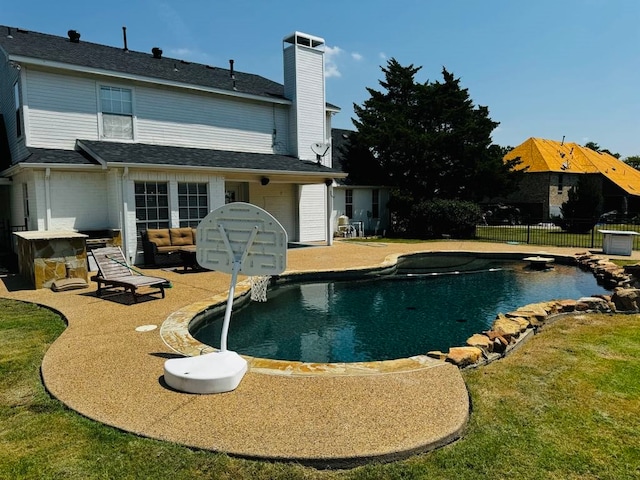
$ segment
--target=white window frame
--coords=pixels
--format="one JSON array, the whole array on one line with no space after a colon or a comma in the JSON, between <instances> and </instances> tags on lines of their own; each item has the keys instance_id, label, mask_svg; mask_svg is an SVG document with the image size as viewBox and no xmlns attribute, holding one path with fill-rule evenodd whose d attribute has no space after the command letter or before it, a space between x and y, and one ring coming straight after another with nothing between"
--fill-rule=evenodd
<instances>
[{"instance_id":1,"label":"white window frame","mask_svg":"<svg viewBox=\"0 0 640 480\"><path fill-rule=\"evenodd\" d=\"M197 227L201 220L205 218L209 211L208 202L209 204L209 197L208 193L209 187L208 183L204 182L178 182L178 214L180 227ZM200 191L192 192L188 191L194 187L198 190L204 187L204 192ZM193 208L197 211L195 216L190 215ZM187 188L187 192L180 192L182 186ZM186 205L181 205L182 202L186 202Z\"/></svg>"},{"instance_id":2,"label":"white window frame","mask_svg":"<svg viewBox=\"0 0 640 480\"><path fill-rule=\"evenodd\" d=\"M96 85L97 93L98 117L98 121L99 139L107 141L134 142L136 138L136 116L135 89L130 86L115 84L102 84L100 83ZM125 112L103 111L102 93L103 89L126 91L130 92L131 98L131 112ZM131 118L131 138L126 138L113 136L109 137L106 136L104 126L105 115L126 116Z\"/></svg>"},{"instance_id":3,"label":"white window frame","mask_svg":"<svg viewBox=\"0 0 640 480\"><path fill-rule=\"evenodd\" d=\"M353 220L352 215L353 217L353 200L354 190L352 189L345 189L345 215L350 219L348 220Z\"/></svg>"},{"instance_id":4,"label":"white window frame","mask_svg":"<svg viewBox=\"0 0 640 480\"><path fill-rule=\"evenodd\" d=\"M372 189L372 195L371 206L372 218L379 218L380 214L380 193L379 189Z\"/></svg>"}]
</instances>

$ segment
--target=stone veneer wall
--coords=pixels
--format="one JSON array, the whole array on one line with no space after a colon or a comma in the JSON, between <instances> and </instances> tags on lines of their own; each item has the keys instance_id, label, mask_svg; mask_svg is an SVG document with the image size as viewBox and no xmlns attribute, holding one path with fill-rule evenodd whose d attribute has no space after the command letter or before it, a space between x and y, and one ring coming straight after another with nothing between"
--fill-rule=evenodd
<instances>
[{"instance_id":1,"label":"stone veneer wall","mask_svg":"<svg viewBox=\"0 0 640 480\"><path fill-rule=\"evenodd\" d=\"M86 256L85 238L61 238L28 240L18 237L18 256L20 260L19 266L21 274L31 281L36 289L43 288L50 288L55 280L67 278L81 278L88 282L87 254Z\"/></svg>"}]
</instances>

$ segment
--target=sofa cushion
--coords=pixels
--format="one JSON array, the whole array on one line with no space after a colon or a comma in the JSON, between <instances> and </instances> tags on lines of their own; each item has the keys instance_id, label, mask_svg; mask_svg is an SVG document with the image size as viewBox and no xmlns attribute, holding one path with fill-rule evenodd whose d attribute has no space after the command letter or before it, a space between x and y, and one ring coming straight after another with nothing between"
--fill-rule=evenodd
<instances>
[{"instance_id":1,"label":"sofa cushion","mask_svg":"<svg viewBox=\"0 0 640 480\"><path fill-rule=\"evenodd\" d=\"M171 240L169 232L169 229L148 229L147 232L147 239L158 247L171 246Z\"/></svg>"},{"instance_id":2,"label":"sofa cushion","mask_svg":"<svg viewBox=\"0 0 640 480\"><path fill-rule=\"evenodd\" d=\"M193 237L192 230L189 226L184 228L173 228L169 229L171 241L171 246L178 246L193 245Z\"/></svg>"}]
</instances>

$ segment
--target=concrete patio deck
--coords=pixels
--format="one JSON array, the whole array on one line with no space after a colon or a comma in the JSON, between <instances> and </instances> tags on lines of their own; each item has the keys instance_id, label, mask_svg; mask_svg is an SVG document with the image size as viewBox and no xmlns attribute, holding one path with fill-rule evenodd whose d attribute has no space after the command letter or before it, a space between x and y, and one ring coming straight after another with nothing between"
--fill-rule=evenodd
<instances>
[{"instance_id":1,"label":"concrete patio deck","mask_svg":"<svg viewBox=\"0 0 640 480\"><path fill-rule=\"evenodd\" d=\"M176 272L160 270L144 270L150 275L165 277L173 283L165 299L144 298L134 305L129 294L97 298L95 284L86 289L55 293L48 289L34 290L24 284L19 277L6 277L0 284L0 297L39 303L59 311L67 319L68 327L46 353L42 366L44 383L51 394L72 409L94 420L140 435L249 458L294 461L321 467L351 466L375 459L386 461L402 458L449 443L462 435L469 416L469 398L461 373L451 364L434 362L415 369L372 374L283 376L249 370L238 388L232 392L214 395L193 395L173 391L164 384L162 376L164 360L177 356L161 340L159 327L170 314L191 304L226 294L230 275L213 272ZM337 241L335 245L289 250L287 271L331 271L375 267L395 260L397 255L426 251L514 252L526 255L572 255L585 249L450 241L409 244L387 244ZM157 329L137 331L138 326L156 325ZM633 252L632 257L620 257L640 259L640 252Z\"/></svg>"}]
</instances>

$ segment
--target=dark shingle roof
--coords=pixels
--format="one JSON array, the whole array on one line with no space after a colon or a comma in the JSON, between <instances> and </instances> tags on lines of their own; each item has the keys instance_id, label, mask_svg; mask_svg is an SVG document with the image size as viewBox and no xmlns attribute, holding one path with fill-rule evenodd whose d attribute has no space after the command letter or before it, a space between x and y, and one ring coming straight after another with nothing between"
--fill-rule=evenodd
<instances>
[{"instance_id":1,"label":"dark shingle roof","mask_svg":"<svg viewBox=\"0 0 640 480\"><path fill-rule=\"evenodd\" d=\"M228 69L207 66L164 57L157 59L150 54L132 51L125 52L123 48L118 48L87 42L81 38L79 43L73 43L68 38L23 30L0 25L0 48L4 49L10 56L22 56L40 60L60 62L66 64L146 77L230 91L234 91L232 80ZM284 98L284 86L278 83L257 75L234 71L236 91L240 93L275 98ZM12 39L8 37L10 31Z\"/></svg>"},{"instance_id":2,"label":"dark shingle roof","mask_svg":"<svg viewBox=\"0 0 640 480\"><path fill-rule=\"evenodd\" d=\"M342 159L344 156L346 148L348 144L348 139L350 134L355 133L351 130L333 128L331 132L332 142L332 161L334 168L344 171L342 167Z\"/></svg>"},{"instance_id":3,"label":"dark shingle roof","mask_svg":"<svg viewBox=\"0 0 640 480\"><path fill-rule=\"evenodd\" d=\"M88 42L82 39L77 43L71 42L69 38L0 25L0 48L4 49L10 56L22 56L40 60L53 61L71 65L158 79L270 98L284 99L284 85L258 75L241 72L234 70L235 83L231 78L230 69L222 68L165 57L158 59L153 57L151 52L145 53ZM338 106L327 102L326 107L340 111Z\"/></svg>"},{"instance_id":4,"label":"dark shingle roof","mask_svg":"<svg viewBox=\"0 0 640 480\"><path fill-rule=\"evenodd\" d=\"M146 165L154 165L219 168L228 169L247 169L259 171L274 171L308 173L315 173L329 175L341 173L334 169L323 166L311 161L303 161L291 156L227 151L131 143L124 143L78 140L79 147L87 149L90 155L94 154L107 163L120 163Z\"/></svg>"},{"instance_id":5,"label":"dark shingle roof","mask_svg":"<svg viewBox=\"0 0 640 480\"><path fill-rule=\"evenodd\" d=\"M42 164L53 164L76 165L98 165L99 163L84 152L69 150L62 150L38 148L33 148L29 148L30 155L25 158L19 163Z\"/></svg>"}]
</instances>

